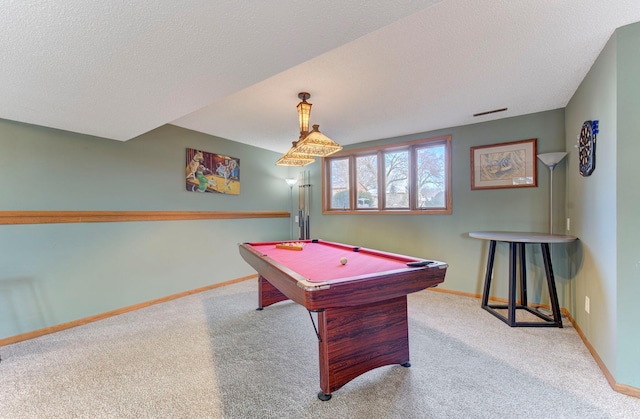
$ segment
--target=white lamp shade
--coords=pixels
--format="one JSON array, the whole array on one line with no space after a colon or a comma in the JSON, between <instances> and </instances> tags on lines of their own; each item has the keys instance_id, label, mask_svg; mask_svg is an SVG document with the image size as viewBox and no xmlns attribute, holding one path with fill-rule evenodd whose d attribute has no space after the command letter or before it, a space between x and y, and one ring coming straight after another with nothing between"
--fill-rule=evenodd
<instances>
[{"instance_id":1,"label":"white lamp shade","mask_svg":"<svg viewBox=\"0 0 640 419\"><path fill-rule=\"evenodd\" d=\"M290 187L292 187L296 184L298 180L295 178L286 178L285 181Z\"/></svg>"},{"instance_id":2,"label":"white lamp shade","mask_svg":"<svg viewBox=\"0 0 640 419\"><path fill-rule=\"evenodd\" d=\"M550 153L538 154L537 156L544 164L550 168L555 166L568 154L565 152L554 152Z\"/></svg>"}]
</instances>

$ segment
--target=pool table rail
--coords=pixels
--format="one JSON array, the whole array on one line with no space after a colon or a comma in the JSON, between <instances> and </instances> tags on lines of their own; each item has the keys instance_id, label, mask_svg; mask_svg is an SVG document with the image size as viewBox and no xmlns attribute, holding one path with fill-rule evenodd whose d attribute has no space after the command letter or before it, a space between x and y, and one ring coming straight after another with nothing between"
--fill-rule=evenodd
<instances>
[{"instance_id":1,"label":"pool table rail","mask_svg":"<svg viewBox=\"0 0 640 419\"><path fill-rule=\"evenodd\" d=\"M437 286L444 281L446 271L448 267L446 263L437 261L422 267L408 267L370 274L353 276L322 282L312 281L288 267L270 258L252 247L250 243L240 243L239 248L241 257L259 273L260 277L265 279L287 298L278 297L274 299L270 298L259 304L260 308L288 299L302 305L310 311L318 311L331 307L351 307L390 299ZM380 252L361 248L361 252L369 252L406 261L408 257L386 252ZM273 294L278 294L261 281L260 293L269 292ZM331 241L322 243L335 246ZM411 260L421 260L416 258Z\"/></svg>"}]
</instances>

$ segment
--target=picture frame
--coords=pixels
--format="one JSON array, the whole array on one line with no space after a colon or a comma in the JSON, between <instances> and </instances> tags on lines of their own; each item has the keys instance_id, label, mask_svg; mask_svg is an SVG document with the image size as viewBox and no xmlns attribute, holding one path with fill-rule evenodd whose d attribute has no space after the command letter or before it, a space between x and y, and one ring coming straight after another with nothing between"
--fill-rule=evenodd
<instances>
[{"instance_id":1,"label":"picture frame","mask_svg":"<svg viewBox=\"0 0 640 419\"><path fill-rule=\"evenodd\" d=\"M537 187L537 166L536 162L537 148L537 138L495 144L471 147L470 152L471 186L472 190L512 188Z\"/></svg>"},{"instance_id":2,"label":"picture frame","mask_svg":"<svg viewBox=\"0 0 640 419\"><path fill-rule=\"evenodd\" d=\"M212 193L217 193L231 195L236 195L240 194L240 159L224 155L212 153L190 148L186 148L186 168L185 179L186 190L191 192Z\"/></svg>"}]
</instances>

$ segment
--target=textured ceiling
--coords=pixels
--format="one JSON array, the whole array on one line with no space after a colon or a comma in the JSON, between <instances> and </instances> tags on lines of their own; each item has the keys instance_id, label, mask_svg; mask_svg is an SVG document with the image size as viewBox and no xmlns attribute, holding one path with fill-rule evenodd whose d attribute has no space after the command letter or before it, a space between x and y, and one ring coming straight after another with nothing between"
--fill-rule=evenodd
<instances>
[{"instance_id":1,"label":"textured ceiling","mask_svg":"<svg viewBox=\"0 0 640 419\"><path fill-rule=\"evenodd\" d=\"M158 0L152 2L22 1L0 0L0 118L126 141L167 123L279 152L285 152L298 135L296 108L298 91L311 92L311 123L319 124L322 132L343 145L554 109L564 107L615 29L640 20L640 0L413 0L236 1ZM474 118L472 114L506 107L506 112Z\"/></svg>"}]
</instances>

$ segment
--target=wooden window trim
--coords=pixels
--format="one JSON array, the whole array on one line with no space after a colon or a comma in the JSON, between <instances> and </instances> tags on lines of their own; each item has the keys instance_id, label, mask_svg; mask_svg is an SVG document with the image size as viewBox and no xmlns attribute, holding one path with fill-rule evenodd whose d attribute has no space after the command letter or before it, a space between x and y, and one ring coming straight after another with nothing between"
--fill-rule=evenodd
<instances>
[{"instance_id":1,"label":"wooden window trim","mask_svg":"<svg viewBox=\"0 0 640 419\"><path fill-rule=\"evenodd\" d=\"M451 158L452 148L450 135L446 135L393 144L388 144L357 149L344 150L322 160L322 215L336 215L373 214L378 215L382 214L389 215L450 215L452 211L452 198L451 181L452 173ZM357 185L355 162L355 157L365 155L404 149L410 150L409 173L409 186L410 196L409 209L402 209L384 208L386 193L378 193L378 208L367 208L357 209ZM423 146L434 145L440 142L445 148L445 207L435 209L414 209L413 200L417 191L417 179L412 156L416 149ZM331 200L330 163L334 158L349 158L350 169L349 167L350 208L342 210L329 208ZM384 185L384 159L378 157L378 185Z\"/></svg>"}]
</instances>

